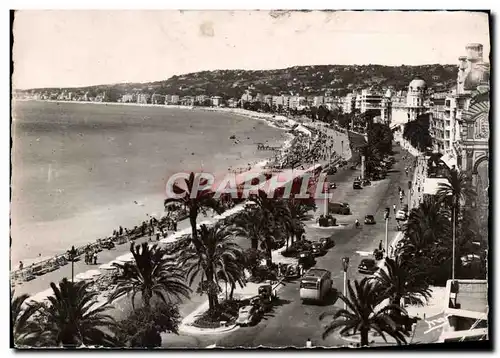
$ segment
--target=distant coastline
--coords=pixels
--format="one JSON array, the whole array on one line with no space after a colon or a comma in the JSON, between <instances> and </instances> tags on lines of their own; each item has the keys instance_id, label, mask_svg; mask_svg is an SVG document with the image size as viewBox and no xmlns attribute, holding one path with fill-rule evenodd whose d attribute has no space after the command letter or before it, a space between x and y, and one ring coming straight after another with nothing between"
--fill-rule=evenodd
<instances>
[{"instance_id":1,"label":"distant coastline","mask_svg":"<svg viewBox=\"0 0 500 358\"><path fill-rule=\"evenodd\" d=\"M238 108L202 107L192 107L177 105L167 105L147 104L127 103L105 102L88 102L70 101L48 100L22 99L14 99L13 104L14 106L16 101L23 102L38 102L61 103L74 103L93 104L121 106L148 107L171 109L193 110L197 111L216 112L231 114L253 119L264 121L268 126L287 131L299 123L283 116L275 116L271 114L254 112ZM282 144L281 150L284 151L292 145L295 137L292 133L285 133L286 138ZM53 256L43 258L41 260L24 258L24 261L26 265L25 267L30 266L30 261L36 262L38 264L55 259ZM254 163L254 169L265 167L270 160L270 158ZM17 267L13 266L11 269L15 272ZM92 240L87 244L93 244Z\"/></svg>"}]
</instances>

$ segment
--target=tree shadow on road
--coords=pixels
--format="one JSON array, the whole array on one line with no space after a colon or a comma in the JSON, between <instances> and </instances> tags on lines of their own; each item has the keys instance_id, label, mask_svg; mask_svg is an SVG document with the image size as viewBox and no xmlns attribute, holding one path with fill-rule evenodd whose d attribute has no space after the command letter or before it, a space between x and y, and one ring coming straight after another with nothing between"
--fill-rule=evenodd
<instances>
[{"instance_id":1,"label":"tree shadow on road","mask_svg":"<svg viewBox=\"0 0 500 358\"><path fill-rule=\"evenodd\" d=\"M400 170L392 169L387 171L388 174L393 173L399 173L402 171Z\"/></svg>"},{"instance_id":2,"label":"tree shadow on road","mask_svg":"<svg viewBox=\"0 0 500 358\"><path fill-rule=\"evenodd\" d=\"M267 320L274 317L277 309L278 308L287 304L289 304L293 301L277 297L274 301L273 299L273 304L269 312L264 313L261 319L261 321Z\"/></svg>"}]
</instances>

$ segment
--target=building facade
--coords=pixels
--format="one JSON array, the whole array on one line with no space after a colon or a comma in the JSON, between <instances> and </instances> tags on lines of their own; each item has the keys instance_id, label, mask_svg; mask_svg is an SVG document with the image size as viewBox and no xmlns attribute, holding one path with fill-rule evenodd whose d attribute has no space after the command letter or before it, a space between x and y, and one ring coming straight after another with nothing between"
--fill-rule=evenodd
<instances>
[{"instance_id":1,"label":"building facade","mask_svg":"<svg viewBox=\"0 0 500 358\"><path fill-rule=\"evenodd\" d=\"M407 97L406 102L407 113L408 117L408 121L412 121L416 120L418 116L428 111L429 108L426 106L427 94L427 84L422 78L416 78L411 81L408 87Z\"/></svg>"}]
</instances>

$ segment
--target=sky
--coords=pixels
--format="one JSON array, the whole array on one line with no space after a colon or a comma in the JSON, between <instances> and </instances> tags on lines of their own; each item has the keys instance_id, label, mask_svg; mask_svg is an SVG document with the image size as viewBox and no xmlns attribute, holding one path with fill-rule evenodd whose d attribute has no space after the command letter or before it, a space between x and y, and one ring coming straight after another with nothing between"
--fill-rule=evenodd
<instances>
[{"instance_id":1,"label":"sky","mask_svg":"<svg viewBox=\"0 0 500 358\"><path fill-rule=\"evenodd\" d=\"M74 10L23 10L16 12L13 28L14 35L13 52L14 70L12 87L20 89L47 87L70 87L129 82L144 82L164 80L172 76L205 70L226 69L263 69L284 68L298 65L355 64L408 65L435 64L456 64L459 56L464 55L466 43L475 42L484 44L484 57L487 62L490 50L488 14L468 12L324 12L318 11L306 12L234 11Z\"/></svg>"}]
</instances>

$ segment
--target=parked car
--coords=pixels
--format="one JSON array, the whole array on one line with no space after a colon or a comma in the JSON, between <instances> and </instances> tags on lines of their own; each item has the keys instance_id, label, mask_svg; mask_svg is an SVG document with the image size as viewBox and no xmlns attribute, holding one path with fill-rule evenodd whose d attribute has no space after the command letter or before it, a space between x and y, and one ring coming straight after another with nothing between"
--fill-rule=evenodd
<instances>
[{"instance_id":1,"label":"parked car","mask_svg":"<svg viewBox=\"0 0 500 358\"><path fill-rule=\"evenodd\" d=\"M336 218L330 215L325 216L327 217L322 216L318 219L318 223L320 227L325 227L336 226Z\"/></svg>"},{"instance_id":2,"label":"parked car","mask_svg":"<svg viewBox=\"0 0 500 358\"><path fill-rule=\"evenodd\" d=\"M312 254L315 256L321 256L325 255L327 251L324 247L320 242L313 242L312 245Z\"/></svg>"},{"instance_id":3,"label":"parked car","mask_svg":"<svg viewBox=\"0 0 500 358\"><path fill-rule=\"evenodd\" d=\"M325 238L321 238L319 241L323 246L326 249L328 249L335 246L335 242L333 238L331 237L323 237Z\"/></svg>"},{"instance_id":4,"label":"parked car","mask_svg":"<svg viewBox=\"0 0 500 358\"><path fill-rule=\"evenodd\" d=\"M370 275L374 273L378 270L378 268L374 259L362 259L362 260L358 267L358 272L362 273L363 274L370 274Z\"/></svg>"},{"instance_id":5,"label":"parked car","mask_svg":"<svg viewBox=\"0 0 500 358\"><path fill-rule=\"evenodd\" d=\"M113 249L115 246L115 244L111 241L106 241L101 244L101 247L109 250Z\"/></svg>"},{"instance_id":6,"label":"parked car","mask_svg":"<svg viewBox=\"0 0 500 358\"><path fill-rule=\"evenodd\" d=\"M311 251L304 251L300 253L298 258L298 262L299 266L301 264L304 268L308 268L313 266L315 262L314 256L313 255Z\"/></svg>"},{"instance_id":7,"label":"parked car","mask_svg":"<svg viewBox=\"0 0 500 358\"><path fill-rule=\"evenodd\" d=\"M245 306L244 306L239 309L238 316L235 323L240 326L244 326L253 325L257 323L260 318L260 311L257 306L249 305Z\"/></svg>"},{"instance_id":8,"label":"parked car","mask_svg":"<svg viewBox=\"0 0 500 358\"><path fill-rule=\"evenodd\" d=\"M361 181L357 180L356 179L353 183L353 189L362 189L362 185Z\"/></svg>"},{"instance_id":9,"label":"parked car","mask_svg":"<svg viewBox=\"0 0 500 358\"><path fill-rule=\"evenodd\" d=\"M351 212L349 207L347 203L329 203L329 208L328 208L330 213L335 214L349 215Z\"/></svg>"},{"instance_id":10,"label":"parked car","mask_svg":"<svg viewBox=\"0 0 500 358\"><path fill-rule=\"evenodd\" d=\"M336 189L337 188L336 183L330 183L329 188L332 189Z\"/></svg>"},{"instance_id":11,"label":"parked car","mask_svg":"<svg viewBox=\"0 0 500 358\"><path fill-rule=\"evenodd\" d=\"M334 166L330 167L327 171L328 176L329 175L333 175L333 174L337 173L337 168Z\"/></svg>"},{"instance_id":12,"label":"parked car","mask_svg":"<svg viewBox=\"0 0 500 358\"><path fill-rule=\"evenodd\" d=\"M396 220L403 221L405 221L406 220L407 212L403 210L399 210L396 214Z\"/></svg>"},{"instance_id":13,"label":"parked car","mask_svg":"<svg viewBox=\"0 0 500 358\"><path fill-rule=\"evenodd\" d=\"M364 223L368 225L372 225L376 223L376 222L373 215L366 215L364 221Z\"/></svg>"}]
</instances>

